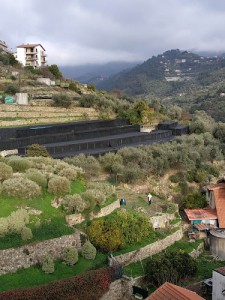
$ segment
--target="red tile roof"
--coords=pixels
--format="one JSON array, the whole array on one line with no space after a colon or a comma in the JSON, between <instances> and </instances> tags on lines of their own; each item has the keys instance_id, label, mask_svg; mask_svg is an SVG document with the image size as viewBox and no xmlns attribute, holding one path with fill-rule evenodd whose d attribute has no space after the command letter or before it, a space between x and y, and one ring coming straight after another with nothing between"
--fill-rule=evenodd
<instances>
[{"instance_id":1,"label":"red tile roof","mask_svg":"<svg viewBox=\"0 0 225 300\"><path fill-rule=\"evenodd\" d=\"M205 187L209 190L214 190L212 191L219 189L225 189L225 183L223 182L220 183L208 185Z\"/></svg>"},{"instance_id":2,"label":"red tile roof","mask_svg":"<svg viewBox=\"0 0 225 300\"><path fill-rule=\"evenodd\" d=\"M21 44L23 45L18 45L17 48L31 48L36 47L40 45L43 49L45 51L44 47L40 44Z\"/></svg>"},{"instance_id":3,"label":"red tile roof","mask_svg":"<svg viewBox=\"0 0 225 300\"><path fill-rule=\"evenodd\" d=\"M221 228L225 228L225 184L224 187L222 187L213 191L214 193L215 204L217 212L218 218L219 227Z\"/></svg>"},{"instance_id":4,"label":"red tile roof","mask_svg":"<svg viewBox=\"0 0 225 300\"><path fill-rule=\"evenodd\" d=\"M145 300L204 300L204 298L203 298L194 292L186 289L182 287L166 282L161 286L152 294Z\"/></svg>"},{"instance_id":5,"label":"red tile roof","mask_svg":"<svg viewBox=\"0 0 225 300\"><path fill-rule=\"evenodd\" d=\"M212 224L198 223L199 224L194 224L194 227L200 231L208 230L213 229L218 227Z\"/></svg>"},{"instance_id":6,"label":"red tile roof","mask_svg":"<svg viewBox=\"0 0 225 300\"><path fill-rule=\"evenodd\" d=\"M185 212L189 220L189 221L196 220L215 220L219 217L217 217L217 213L216 209L212 209L209 207L205 207L207 208L197 209L184 209Z\"/></svg>"}]
</instances>

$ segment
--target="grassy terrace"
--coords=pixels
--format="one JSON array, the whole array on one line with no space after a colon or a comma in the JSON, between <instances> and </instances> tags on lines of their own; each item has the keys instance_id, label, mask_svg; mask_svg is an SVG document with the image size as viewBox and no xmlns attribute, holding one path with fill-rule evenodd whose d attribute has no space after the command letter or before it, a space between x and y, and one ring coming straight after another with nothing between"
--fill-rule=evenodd
<instances>
[{"instance_id":1,"label":"grassy terrace","mask_svg":"<svg viewBox=\"0 0 225 300\"><path fill-rule=\"evenodd\" d=\"M129 265L124 268L124 273L128 276L136 277L145 275L144 269L147 264L151 259L151 257L149 257L139 262L133 263ZM198 240L193 243L189 243L187 238L185 237L181 240L176 242L172 245L167 248L169 250L184 250L189 253L193 250L197 248L198 246L202 241L203 240Z\"/></svg>"},{"instance_id":2,"label":"grassy terrace","mask_svg":"<svg viewBox=\"0 0 225 300\"><path fill-rule=\"evenodd\" d=\"M99 268L105 265L107 260L107 255L98 253L95 260L86 260L81 256L75 266L68 266L60 261L55 262L55 272L52 274L46 274L37 266L35 266L25 270L23 269L17 271L16 273L8 274L0 276L0 291L4 291L12 289L21 288L26 288L41 285L47 284L53 281L57 280L71 277L79 274L91 269Z\"/></svg>"},{"instance_id":3,"label":"grassy terrace","mask_svg":"<svg viewBox=\"0 0 225 300\"><path fill-rule=\"evenodd\" d=\"M19 207L27 207L36 209L42 211L41 215L29 217L31 221L29 226L32 230L33 234L33 239L28 242L30 242L58 237L64 235L73 233L74 229L67 226L65 219L66 212L59 208L55 208L51 206L51 201L55 198L46 191L41 196L34 199L20 199L13 197L9 197L0 195L0 202L1 208L0 213L0 217L7 217L11 212L16 210ZM15 234L13 235L9 235L0 238L0 249L4 249L8 248L21 246L28 243L26 241L22 241L21 237ZM84 183L80 181L74 181L71 185L71 193L81 193L85 188ZM40 227L35 226L35 222L40 218Z\"/></svg>"}]
</instances>

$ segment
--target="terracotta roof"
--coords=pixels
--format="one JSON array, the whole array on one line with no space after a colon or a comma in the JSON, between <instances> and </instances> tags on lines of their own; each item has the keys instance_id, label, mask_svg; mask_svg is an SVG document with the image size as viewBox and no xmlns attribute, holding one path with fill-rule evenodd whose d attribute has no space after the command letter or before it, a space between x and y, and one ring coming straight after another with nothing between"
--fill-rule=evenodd
<instances>
[{"instance_id":1,"label":"terracotta roof","mask_svg":"<svg viewBox=\"0 0 225 300\"><path fill-rule=\"evenodd\" d=\"M225 183L223 182L220 183L208 185L205 187L209 190L214 190L221 189L225 189Z\"/></svg>"},{"instance_id":2,"label":"terracotta roof","mask_svg":"<svg viewBox=\"0 0 225 300\"><path fill-rule=\"evenodd\" d=\"M166 282L161 286L152 294L145 300L204 300L204 298L203 298L194 292L186 289L182 287Z\"/></svg>"},{"instance_id":3,"label":"terracotta roof","mask_svg":"<svg viewBox=\"0 0 225 300\"><path fill-rule=\"evenodd\" d=\"M194 224L194 227L198 230L200 231L207 230L213 229L218 227L216 226L211 224L199 223L198 224Z\"/></svg>"},{"instance_id":4,"label":"terracotta roof","mask_svg":"<svg viewBox=\"0 0 225 300\"><path fill-rule=\"evenodd\" d=\"M18 45L17 48L33 48L34 47L41 46L45 52L45 50L44 47L40 44L20 44L22 45Z\"/></svg>"},{"instance_id":5,"label":"terracotta roof","mask_svg":"<svg viewBox=\"0 0 225 300\"><path fill-rule=\"evenodd\" d=\"M221 267L219 267L213 270L214 271L218 272L219 273L224 276L225 276L225 266Z\"/></svg>"},{"instance_id":6,"label":"terracotta roof","mask_svg":"<svg viewBox=\"0 0 225 300\"><path fill-rule=\"evenodd\" d=\"M184 209L185 212L187 216L190 221L193 220L215 220L219 217L217 217L217 213L216 209L212 209L209 207L201 209Z\"/></svg>"},{"instance_id":7,"label":"terracotta roof","mask_svg":"<svg viewBox=\"0 0 225 300\"><path fill-rule=\"evenodd\" d=\"M221 189L216 189L213 191L214 193L215 204L217 212L218 218L219 227L221 228L225 228L225 188L219 188Z\"/></svg>"}]
</instances>

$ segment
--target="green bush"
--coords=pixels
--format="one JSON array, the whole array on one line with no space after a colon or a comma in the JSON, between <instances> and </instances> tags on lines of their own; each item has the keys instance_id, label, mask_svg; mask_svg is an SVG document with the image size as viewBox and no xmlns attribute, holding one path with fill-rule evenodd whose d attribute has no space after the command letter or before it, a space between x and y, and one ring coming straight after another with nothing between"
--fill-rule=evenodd
<instances>
[{"instance_id":1,"label":"green bush","mask_svg":"<svg viewBox=\"0 0 225 300\"><path fill-rule=\"evenodd\" d=\"M31 229L27 227L23 227L22 231L21 232L21 236L22 240L28 240L33 238L33 235Z\"/></svg>"},{"instance_id":2,"label":"green bush","mask_svg":"<svg viewBox=\"0 0 225 300\"><path fill-rule=\"evenodd\" d=\"M88 260L94 260L96 256L96 248L92 245L90 241L86 241L88 242L85 242L81 250L81 253L84 258Z\"/></svg>"},{"instance_id":3,"label":"green bush","mask_svg":"<svg viewBox=\"0 0 225 300\"><path fill-rule=\"evenodd\" d=\"M10 94L14 95L19 92L19 86L17 85L10 84L6 86L5 91L6 94Z\"/></svg>"},{"instance_id":4,"label":"green bush","mask_svg":"<svg viewBox=\"0 0 225 300\"><path fill-rule=\"evenodd\" d=\"M13 171L12 167L8 165L3 162L0 162L0 181L3 181L11 177L13 173Z\"/></svg>"},{"instance_id":5,"label":"green bush","mask_svg":"<svg viewBox=\"0 0 225 300\"><path fill-rule=\"evenodd\" d=\"M33 181L39 185L40 187L45 188L47 185L47 180L45 176L39 171L35 169L28 169L27 174L26 172L26 176L29 180Z\"/></svg>"},{"instance_id":6,"label":"green bush","mask_svg":"<svg viewBox=\"0 0 225 300\"><path fill-rule=\"evenodd\" d=\"M65 263L69 265L73 265L77 263L78 261L78 252L76 248L74 247L68 247L64 249L63 253L62 258Z\"/></svg>"},{"instance_id":7,"label":"green bush","mask_svg":"<svg viewBox=\"0 0 225 300\"><path fill-rule=\"evenodd\" d=\"M11 157L6 161L9 166L11 166L14 172L24 172L28 169L31 168L32 164L28 159L20 157L16 157L14 156L12 157Z\"/></svg>"},{"instance_id":8,"label":"green bush","mask_svg":"<svg viewBox=\"0 0 225 300\"><path fill-rule=\"evenodd\" d=\"M174 174L169 177L170 181L174 183L177 183L183 180L184 180L184 173L180 172L179 172L175 174Z\"/></svg>"},{"instance_id":9,"label":"green bush","mask_svg":"<svg viewBox=\"0 0 225 300\"><path fill-rule=\"evenodd\" d=\"M0 236L4 237L5 235L9 234L18 233L16 234L21 233L21 232L26 225L27 224L29 223L29 216L26 210L24 209L18 209L18 210L11 213L8 217L4 218L0 218Z\"/></svg>"},{"instance_id":10,"label":"green bush","mask_svg":"<svg viewBox=\"0 0 225 300\"><path fill-rule=\"evenodd\" d=\"M197 269L197 265L195 260L187 253L182 250L181 249L178 253L176 249L172 251L166 251L161 253L150 260L146 266L146 270L147 278L149 282L157 287L161 285L166 281L176 284L182 279L187 276L191 276L195 273Z\"/></svg>"},{"instance_id":11,"label":"green bush","mask_svg":"<svg viewBox=\"0 0 225 300\"><path fill-rule=\"evenodd\" d=\"M47 150L44 146L37 144L32 144L28 146L26 150L26 156L29 157L38 157L40 156L45 157L49 157L49 154Z\"/></svg>"},{"instance_id":12,"label":"green bush","mask_svg":"<svg viewBox=\"0 0 225 300\"><path fill-rule=\"evenodd\" d=\"M51 194L57 195L61 195L70 193L71 189L70 181L67 178L55 175L49 179L48 186L48 192Z\"/></svg>"},{"instance_id":13,"label":"green bush","mask_svg":"<svg viewBox=\"0 0 225 300\"><path fill-rule=\"evenodd\" d=\"M72 101L71 97L70 97L65 94L60 94L56 95L53 95L52 100L53 98L54 104L53 102L53 106L60 107L68 108L71 105Z\"/></svg>"},{"instance_id":14,"label":"green bush","mask_svg":"<svg viewBox=\"0 0 225 300\"><path fill-rule=\"evenodd\" d=\"M59 175L65 177L69 180L71 181L76 179L77 177L77 170L75 168L71 167L65 167L67 168L63 168L58 174Z\"/></svg>"},{"instance_id":15,"label":"green bush","mask_svg":"<svg viewBox=\"0 0 225 300\"><path fill-rule=\"evenodd\" d=\"M182 209L185 208L193 209L198 208L202 208L206 206L206 203L205 196L198 192L194 192L194 193L189 194L183 197L180 202L180 206Z\"/></svg>"},{"instance_id":16,"label":"green bush","mask_svg":"<svg viewBox=\"0 0 225 300\"><path fill-rule=\"evenodd\" d=\"M33 198L38 196L41 195L41 188L34 182L26 178L22 177L16 177L14 178L10 178L4 181L2 187L2 193L7 195L9 196L21 198Z\"/></svg>"},{"instance_id":17,"label":"green bush","mask_svg":"<svg viewBox=\"0 0 225 300\"><path fill-rule=\"evenodd\" d=\"M41 262L42 267L42 271L46 273L47 274L55 273L54 272L55 268L54 266L54 262L53 258L50 255L46 255L42 260L42 264Z\"/></svg>"},{"instance_id":18,"label":"green bush","mask_svg":"<svg viewBox=\"0 0 225 300\"><path fill-rule=\"evenodd\" d=\"M86 203L85 202L78 193L73 195L67 195L63 198L62 205L62 206L67 212L72 213L79 213L83 212L86 207Z\"/></svg>"},{"instance_id":19,"label":"green bush","mask_svg":"<svg viewBox=\"0 0 225 300\"><path fill-rule=\"evenodd\" d=\"M104 219L98 220L93 220L88 227L87 232L91 242L98 248L105 252L109 252L114 251L121 248L126 244L132 244L137 243L143 239L153 234L152 226L148 218L140 214L136 213L130 213L121 211L117 211L112 217Z\"/></svg>"}]
</instances>

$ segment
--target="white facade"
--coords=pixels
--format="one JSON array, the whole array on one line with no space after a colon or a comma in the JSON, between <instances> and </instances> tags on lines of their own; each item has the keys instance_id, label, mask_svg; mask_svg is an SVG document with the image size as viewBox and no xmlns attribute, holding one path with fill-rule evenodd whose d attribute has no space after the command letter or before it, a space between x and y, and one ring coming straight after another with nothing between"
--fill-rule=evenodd
<instances>
[{"instance_id":1,"label":"white facade","mask_svg":"<svg viewBox=\"0 0 225 300\"><path fill-rule=\"evenodd\" d=\"M46 57L45 50L41 44L24 44L17 46L17 51L15 55L16 59L24 66L31 66L35 68L38 68L45 65L46 63Z\"/></svg>"},{"instance_id":2,"label":"white facade","mask_svg":"<svg viewBox=\"0 0 225 300\"><path fill-rule=\"evenodd\" d=\"M212 300L224 300L225 298L225 276L222 274L214 270L213 273L213 285Z\"/></svg>"}]
</instances>

